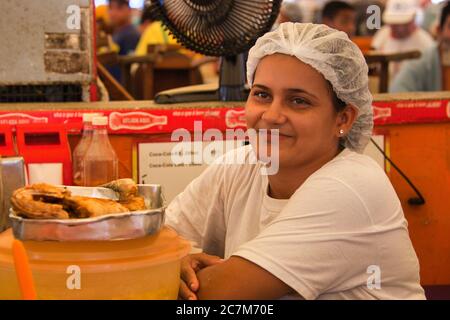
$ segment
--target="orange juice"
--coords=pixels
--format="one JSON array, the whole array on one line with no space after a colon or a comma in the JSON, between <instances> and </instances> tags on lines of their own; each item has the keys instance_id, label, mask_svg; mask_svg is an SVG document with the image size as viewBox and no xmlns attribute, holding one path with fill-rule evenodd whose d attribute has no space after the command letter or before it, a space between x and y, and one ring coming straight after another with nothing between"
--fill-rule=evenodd
<instances>
[{"instance_id":1,"label":"orange juice","mask_svg":"<svg viewBox=\"0 0 450 320\"><path fill-rule=\"evenodd\" d=\"M180 267L181 259L190 251L190 244L179 237L171 229L163 228L158 234L138 239L118 241L62 242L38 242L28 241L24 243L30 262L37 293L38 299L176 299L179 287ZM13 237L10 229L0 235L0 299L20 299L20 294L11 253L11 246Z\"/></svg>"}]
</instances>

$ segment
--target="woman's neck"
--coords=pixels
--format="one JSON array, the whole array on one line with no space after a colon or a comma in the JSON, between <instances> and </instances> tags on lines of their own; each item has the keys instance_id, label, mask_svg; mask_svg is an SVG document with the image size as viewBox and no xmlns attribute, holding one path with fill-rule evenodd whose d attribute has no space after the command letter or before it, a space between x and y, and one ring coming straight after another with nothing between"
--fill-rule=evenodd
<instances>
[{"instance_id":1,"label":"woman's neck","mask_svg":"<svg viewBox=\"0 0 450 320\"><path fill-rule=\"evenodd\" d=\"M344 149L338 148L337 150L329 152L318 158L302 166L288 167L282 167L281 165L277 174L268 176L269 184L268 192L270 197L277 199L289 199L301 185L305 182L308 177L339 154Z\"/></svg>"}]
</instances>

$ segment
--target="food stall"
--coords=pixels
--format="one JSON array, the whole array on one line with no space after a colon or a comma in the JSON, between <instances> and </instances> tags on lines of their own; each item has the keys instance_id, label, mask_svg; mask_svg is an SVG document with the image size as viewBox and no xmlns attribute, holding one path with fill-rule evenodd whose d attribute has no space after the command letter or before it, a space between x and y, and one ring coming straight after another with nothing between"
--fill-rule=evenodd
<instances>
[{"instance_id":1,"label":"food stall","mask_svg":"<svg viewBox=\"0 0 450 320\"><path fill-rule=\"evenodd\" d=\"M450 222L447 214L450 209L446 196L450 190L450 179L448 145L450 125L450 95L446 93L432 93L428 94L403 94L391 95L385 94L376 96L373 104L375 123L374 136L382 137L381 141L385 153L407 176L427 201L421 205L411 205L407 200L415 196L414 191L401 175L387 161L382 163L402 203L409 226L410 235L421 265L421 281L424 286L443 285L450 283L450 259L441 253L450 251L450 244L447 232ZM128 102L47 104L11 104L0 110L0 122L14 127L18 123L24 125L39 122L48 125L62 125L67 135L68 147L72 151L79 140L82 123L82 114L86 112L100 112L109 117L109 131L111 143L119 158L119 172L121 178L133 177L138 183L156 183L167 189L174 186L178 191L168 190L169 200L203 170L206 165L185 165L181 167L167 165L170 159L163 153L171 150L178 141L171 140L172 131L183 127L193 134L195 121L201 121L202 125L201 130L217 129L224 133L227 129L245 129L245 121L243 117L243 103L231 102L192 103L168 105L159 105L151 101ZM380 153L373 156L379 161ZM153 162L147 158L154 158Z\"/></svg>"},{"instance_id":2,"label":"food stall","mask_svg":"<svg viewBox=\"0 0 450 320\"><path fill-rule=\"evenodd\" d=\"M247 13L257 15L257 28L249 22L254 19L237 19L243 24L218 24L223 18L216 6L207 8L217 14L217 30L206 37L189 31L191 20L182 21L172 18L187 10L198 8L187 4L165 8L162 1L152 1L161 12L159 17L188 48L208 56L220 57L218 85L159 93L151 100L135 101L127 89L137 82L132 70L144 73L139 88L153 95L159 79L156 72L162 46L153 54L142 57L117 57L117 52L107 52L112 62L121 64L126 80L123 86L103 67L95 32L94 0L78 0L71 10L66 11L72 2L57 0L41 6L27 2L27 11L9 1L2 5L11 12L5 25L15 25L17 16L29 15L30 7L40 13L28 21L35 24L37 17L50 16L42 27L24 36L27 50L17 43L11 28L7 30L7 45L0 49L0 58L13 68L1 68L0 94L0 299L177 299L179 294L181 261L199 245L186 240L165 224L167 205L215 160L226 152L249 143L246 131L245 100L248 94L245 76L245 53L258 37L269 31L276 18L281 2L269 0ZM450 92L376 94L372 104L374 127L372 138L364 152L384 170L401 202L411 240L420 264L420 284L426 289L450 287L450 224L448 195L450 191ZM384 61L382 88L387 91L388 58L373 53L365 56L367 62ZM99 182L85 172L108 171L108 179ZM66 23L69 19L78 12L82 16L77 28L72 29ZM164 53L173 59L184 49L176 46ZM415 58L419 54L394 54L392 59ZM29 65L15 64L23 52L32 53L23 58ZM239 16L243 7L230 5L229 11ZM235 35L245 28L247 36L240 38ZM178 75L172 65L168 67L176 79ZM110 156L106 162L99 161L107 152ZM195 71L189 70L189 78L194 78ZM28 24L18 30L30 30ZM128 101L114 101L119 97Z\"/></svg>"}]
</instances>

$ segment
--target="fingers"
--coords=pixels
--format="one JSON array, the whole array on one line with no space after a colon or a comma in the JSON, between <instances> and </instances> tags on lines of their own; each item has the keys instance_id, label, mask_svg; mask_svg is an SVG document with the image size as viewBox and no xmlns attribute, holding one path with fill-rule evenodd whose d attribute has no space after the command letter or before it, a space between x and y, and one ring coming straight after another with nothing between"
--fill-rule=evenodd
<instances>
[{"instance_id":1,"label":"fingers","mask_svg":"<svg viewBox=\"0 0 450 320\"><path fill-rule=\"evenodd\" d=\"M195 294L191 291L183 280L180 280L179 297L180 299L187 300L197 300L197 298Z\"/></svg>"},{"instance_id":2,"label":"fingers","mask_svg":"<svg viewBox=\"0 0 450 320\"><path fill-rule=\"evenodd\" d=\"M224 260L217 256L208 255L204 253L194 254L184 258L181 263L181 270L180 275L182 282L180 286L180 297L186 296L184 299L188 299L193 296L196 298L195 292L197 292L199 288L199 282L196 273L200 270L206 267L218 264L223 262Z\"/></svg>"},{"instance_id":3,"label":"fingers","mask_svg":"<svg viewBox=\"0 0 450 320\"><path fill-rule=\"evenodd\" d=\"M198 290L199 285L198 280L196 275L196 271L193 266L193 262L197 261L189 257L185 259L184 258L181 264L181 275L180 273L181 278L185 283L185 284L189 289L190 291L194 292Z\"/></svg>"},{"instance_id":4,"label":"fingers","mask_svg":"<svg viewBox=\"0 0 450 320\"><path fill-rule=\"evenodd\" d=\"M198 266L200 269L205 267L215 265L223 262L226 261L217 256L209 255L202 253L198 254L196 254L192 255L192 259L198 261L199 265Z\"/></svg>"},{"instance_id":5,"label":"fingers","mask_svg":"<svg viewBox=\"0 0 450 320\"><path fill-rule=\"evenodd\" d=\"M201 270L201 266L199 261L194 259L191 259L190 264L192 268L195 272L199 272L197 271Z\"/></svg>"}]
</instances>

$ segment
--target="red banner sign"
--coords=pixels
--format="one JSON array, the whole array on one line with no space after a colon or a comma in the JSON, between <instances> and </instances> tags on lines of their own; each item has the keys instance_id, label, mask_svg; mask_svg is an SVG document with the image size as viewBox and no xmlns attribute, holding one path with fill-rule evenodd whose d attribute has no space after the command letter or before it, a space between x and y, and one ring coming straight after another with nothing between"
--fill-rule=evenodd
<instances>
[{"instance_id":1,"label":"red banner sign","mask_svg":"<svg viewBox=\"0 0 450 320\"><path fill-rule=\"evenodd\" d=\"M446 100L419 100L415 101L407 101L385 102L376 102L373 107L374 111L374 121L376 125L411 123L424 123L435 122L450 121L450 101Z\"/></svg>"},{"instance_id":2,"label":"red banner sign","mask_svg":"<svg viewBox=\"0 0 450 320\"><path fill-rule=\"evenodd\" d=\"M136 111L131 109L118 111L108 110L101 111L104 115L109 117L109 132L113 134L127 134L134 133L141 134L170 133L179 128L184 128L193 131L195 121L202 121L203 130L214 128L224 131L228 129L245 128L246 124L244 108L222 108L175 109L156 109ZM374 112L374 121L376 125L411 123L422 123L450 121L450 102L446 100L418 100L415 101L375 102L373 106ZM92 110L74 110L13 111L0 110L0 125L7 125L14 126L22 124L65 124L67 129L71 133L79 133L82 128L82 113L99 112Z\"/></svg>"}]
</instances>

